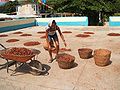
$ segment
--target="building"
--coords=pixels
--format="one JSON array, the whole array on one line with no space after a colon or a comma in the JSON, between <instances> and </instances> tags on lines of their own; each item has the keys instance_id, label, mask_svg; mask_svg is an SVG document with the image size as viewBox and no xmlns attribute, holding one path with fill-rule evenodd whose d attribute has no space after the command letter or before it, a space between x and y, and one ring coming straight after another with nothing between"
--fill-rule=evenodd
<instances>
[{"instance_id":1,"label":"building","mask_svg":"<svg viewBox=\"0 0 120 90\"><path fill-rule=\"evenodd\" d=\"M52 7L49 6L45 4L46 2L46 0L35 0L37 2L39 3L35 3L31 1L35 1L33 0L29 1L30 0L18 0L18 1L21 5L20 4L17 8L17 15L36 15L40 16L41 13L45 13L45 9L46 7L51 9ZM40 6L42 5L45 7Z\"/></svg>"},{"instance_id":2,"label":"building","mask_svg":"<svg viewBox=\"0 0 120 90\"><path fill-rule=\"evenodd\" d=\"M18 2L22 5L20 5L16 7L17 13L17 15L35 15L36 13L36 5L33 3L29 3L28 0L18 0Z\"/></svg>"},{"instance_id":3,"label":"building","mask_svg":"<svg viewBox=\"0 0 120 90\"><path fill-rule=\"evenodd\" d=\"M36 13L36 9L34 4L25 4L23 5L19 5L17 8L17 15L35 15Z\"/></svg>"}]
</instances>

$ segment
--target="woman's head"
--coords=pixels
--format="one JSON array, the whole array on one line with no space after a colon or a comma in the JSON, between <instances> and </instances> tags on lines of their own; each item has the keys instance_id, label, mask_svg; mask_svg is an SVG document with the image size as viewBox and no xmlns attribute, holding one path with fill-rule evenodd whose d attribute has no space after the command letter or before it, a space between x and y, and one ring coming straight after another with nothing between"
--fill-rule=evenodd
<instances>
[{"instance_id":1,"label":"woman's head","mask_svg":"<svg viewBox=\"0 0 120 90\"><path fill-rule=\"evenodd\" d=\"M56 21L54 20L53 19L52 24L55 24L56 26Z\"/></svg>"},{"instance_id":2,"label":"woman's head","mask_svg":"<svg viewBox=\"0 0 120 90\"><path fill-rule=\"evenodd\" d=\"M47 25L50 27L56 26L56 22L57 21L54 20L50 21L51 22Z\"/></svg>"}]
</instances>

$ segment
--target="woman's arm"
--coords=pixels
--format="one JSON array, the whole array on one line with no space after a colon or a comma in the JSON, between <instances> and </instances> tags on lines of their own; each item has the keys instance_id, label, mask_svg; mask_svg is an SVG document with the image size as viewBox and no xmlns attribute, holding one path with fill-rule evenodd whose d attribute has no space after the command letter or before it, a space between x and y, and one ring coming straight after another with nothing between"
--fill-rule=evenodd
<instances>
[{"instance_id":1,"label":"woman's arm","mask_svg":"<svg viewBox=\"0 0 120 90\"><path fill-rule=\"evenodd\" d=\"M49 45L48 34L48 29L47 29L45 34L46 36L46 40L48 47Z\"/></svg>"},{"instance_id":2,"label":"woman's arm","mask_svg":"<svg viewBox=\"0 0 120 90\"><path fill-rule=\"evenodd\" d=\"M63 42L64 42L65 48L67 45L65 41L64 37L59 27L57 25L57 29Z\"/></svg>"}]
</instances>

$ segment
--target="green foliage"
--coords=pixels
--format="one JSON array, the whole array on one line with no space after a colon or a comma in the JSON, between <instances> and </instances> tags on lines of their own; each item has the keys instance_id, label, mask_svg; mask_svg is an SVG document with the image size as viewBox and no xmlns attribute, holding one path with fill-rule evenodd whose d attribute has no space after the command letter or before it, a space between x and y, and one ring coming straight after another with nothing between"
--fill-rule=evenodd
<instances>
[{"instance_id":1,"label":"green foliage","mask_svg":"<svg viewBox=\"0 0 120 90\"><path fill-rule=\"evenodd\" d=\"M51 6L52 8L53 6L54 11L57 12L67 12L76 13L80 13L81 15L88 16L89 25L98 25L99 19L99 14L101 11L101 19L103 19L103 18L107 21L110 15L112 15L116 12L120 12L120 0L47 0L47 4Z\"/></svg>"},{"instance_id":2,"label":"green foliage","mask_svg":"<svg viewBox=\"0 0 120 90\"><path fill-rule=\"evenodd\" d=\"M114 7L115 5L115 11L120 12L120 0L115 0Z\"/></svg>"},{"instance_id":3,"label":"green foliage","mask_svg":"<svg viewBox=\"0 0 120 90\"><path fill-rule=\"evenodd\" d=\"M16 1L13 2L11 1L7 2L5 5L1 6L0 7L0 13L9 13L16 12L16 7L18 4L18 2Z\"/></svg>"},{"instance_id":4,"label":"green foliage","mask_svg":"<svg viewBox=\"0 0 120 90\"><path fill-rule=\"evenodd\" d=\"M114 16L120 16L120 13L114 13Z\"/></svg>"},{"instance_id":5,"label":"green foliage","mask_svg":"<svg viewBox=\"0 0 120 90\"><path fill-rule=\"evenodd\" d=\"M23 5L27 3L32 3L32 0L18 0L18 3L21 5Z\"/></svg>"},{"instance_id":6,"label":"green foliage","mask_svg":"<svg viewBox=\"0 0 120 90\"><path fill-rule=\"evenodd\" d=\"M89 11L93 11L100 12L98 11L108 12L119 11L120 9L120 0L47 0L48 5L51 5L54 9L55 11L60 12L79 12L87 10L87 11L91 10Z\"/></svg>"}]
</instances>

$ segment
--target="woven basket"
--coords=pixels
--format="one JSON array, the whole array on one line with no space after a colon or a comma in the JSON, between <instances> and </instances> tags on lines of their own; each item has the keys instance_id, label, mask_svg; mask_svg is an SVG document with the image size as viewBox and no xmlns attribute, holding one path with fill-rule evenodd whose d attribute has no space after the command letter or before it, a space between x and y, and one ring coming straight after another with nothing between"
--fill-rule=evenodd
<instances>
[{"instance_id":1,"label":"woven basket","mask_svg":"<svg viewBox=\"0 0 120 90\"><path fill-rule=\"evenodd\" d=\"M58 64L61 69L69 69L73 67L74 63L74 61L70 62L58 61Z\"/></svg>"},{"instance_id":2,"label":"woven basket","mask_svg":"<svg viewBox=\"0 0 120 90\"><path fill-rule=\"evenodd\" d=\"M73 67L74 63L75 57L65 53L61 54L60 54L56 57L59 67L63 69L69 69ZM64 56L65 58L67 54L68 55L71 56L69 58L70 60L69 61L63 60L64 59L65 59ZM59 58L62 57L63 57L63 58L63 59Z\"/></svg>"},{"instance_id":3,"label":"woven basket","mask_svg":"<svg viewBox=\"0 0 120 90\"><path fill-rule=\"evenodd\" d=\"M82 49L78 49L78 51L80 58L84 59L88 59L92 57L92 52L93 50L89 48L80 48Z\"/></svg>"},{"instance_id":4,"label":"woven basket","mask_svg":"<svg viewBox=\"0 0 120 90\"><path fill-rule=\"evenodd\" d=\"M109 64L110 62L111 51L110 51L106 49L96 49L94 52L94 56L95 64L99 66L105 66Z\"/></svg>"}]
</instances>

